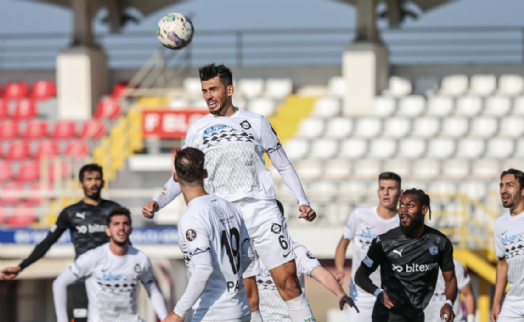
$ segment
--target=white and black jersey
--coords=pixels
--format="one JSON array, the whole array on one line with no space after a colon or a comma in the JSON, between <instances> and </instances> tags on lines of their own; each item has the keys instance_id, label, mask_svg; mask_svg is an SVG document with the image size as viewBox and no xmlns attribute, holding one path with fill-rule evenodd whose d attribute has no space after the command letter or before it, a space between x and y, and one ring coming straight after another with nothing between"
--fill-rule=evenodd
<instances>
[{"instance_id":1,"label":"white and black jersey","mask_svg":"<svg viewBox=\"0 0 524 322\"><path fill-rule=\"evenodd\" d=\"M424 232L418 239L403 234L400 227L394 229L374 239L367 255L362 262L361 267L371 272L375 271L380 266L383 289L394 294L402 300L405 304L390 311L396 314L400 314L413 319L419 319L434 294L440 268L443 272L454 271L452 244L446 236L437 230L424 225ZM374 308L373 314L389 314L390 310L387 309L377 301Z\"/></svg>"},{"instance_id":2,"label":"white and black jersey","mask_svg":"<svg viewBox=\"0 0 524 322\"><path fill-rule=\"evenodd\" d=\"M524 212L512 217L509 211L499 217L495 222L494 231L496 254L497 258L505 258L508 265L508 274L507 272L509 287L508 292L508 296L524 298L524 216Z\"/></svg>"}]
</instances>

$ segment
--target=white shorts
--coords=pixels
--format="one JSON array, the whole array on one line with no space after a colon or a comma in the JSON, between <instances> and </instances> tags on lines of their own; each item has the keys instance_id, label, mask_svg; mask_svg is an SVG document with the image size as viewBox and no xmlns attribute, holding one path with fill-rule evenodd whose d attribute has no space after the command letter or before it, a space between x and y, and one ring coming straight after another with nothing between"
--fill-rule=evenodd
<instances>
[{"instance_id":1,"label":"white shorts","mask_svg":"<svg viewBox=\"0 0 524 322\"><path fill-rule=\"evenodd\" d=\"M233 203L242 213L253 247L256 253L268 270L271 270L293 260L296 256L293 250L293 243L288 232L287 225L284 218L277 205L275 200L259 200L250 198L246 198ZM257 275L259 269L256 258L243 275L245 278Z\"/></svg>"},{"instance_id":2,"label":"white shorts","mask_svg":"<svg viewBox=\"0 0 524 322\"><path fill-rule=\"evenodd\" d=\"M520 297L510 296L506 296L506 297L502 306L501 311L498 317L497 322L520 322L524 321L524 298Z\"/></svg>"},{"instance_id":3,"label":"white shorts","mask_svg":"<svg viewBox=\"0 0 524 322\"><path fill-rule=\"evenodd\" d=\"M347 309L348 312L347 317L347 322L370 322L372 319L372 314L374 305L377 298L375 296L365 293L367 294L360 295L354 298L353 299L360 312L359 314L355 309L348 306Z\"/></svg>"}]
</instances>

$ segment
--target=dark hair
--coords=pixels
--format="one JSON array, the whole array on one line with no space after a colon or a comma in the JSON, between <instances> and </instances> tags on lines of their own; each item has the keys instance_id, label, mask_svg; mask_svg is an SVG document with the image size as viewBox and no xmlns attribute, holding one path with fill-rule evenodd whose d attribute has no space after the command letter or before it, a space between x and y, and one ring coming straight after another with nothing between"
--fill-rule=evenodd
<instances>
[{"instance_id":1,"label":"dark hair","mask_svg":"<svg viewBox=\"0 0 524 322\"><path fill-rule=\"evenodd\" d=\"M199 75L201 81L205 81L209 80L218 76L221 82L225 86L233 85L232 73L229 68L222 64L216 65L212 63L199 68Z\"/></svg>"},{"instance_id":2,"label":"dark hair","mask_svg":"<svg viewBox=\"0 0 524 322\"><path fill-rule=\"evenodd\" d=\"M284 208L282 204L279 200L276 200L277 205L279 209L283 216L284 216Z\"/></svg>"},{"instance_id":3,"label":"dark hair","mask_svg":"<svg viewBox=\"0 0 524 322\"><path fill-rule=\"evenodd\" d=\"M404 191L402 195L411 194L416 195L418 198L421 204L421 206L427 206L429 211L429 219L431 219L430 196L426 194L423 190L419 189L412 188L405 191Z\"/></svg>"},{"instance_id":4,"label":"dark hair","mask_svg":"<svg viewBox=\"0 0 524 322\"><path fill-rule=\"evenodd\" d=\"M203 180L204 176L204 165L205 157L204 153L200 150L192 147L187 147L177 152L175 159L175 170L177 175L181 180L186 182L191 183Z\"/></svg>"},{"instance_id":5,"label":"dark hair","mask_svg":"<svg viewBox=\"0 0 524 322\"><path fill-rule=\"evenodd\" d=\"M379 181L384 180L393 180L397 182L399 187L401 187L401 177L397 174L393 172L384 172L380 174L378 178Z\"/></svg>"},{"instance_id":6,"label":"dark hair","mask_svg":"<svg viewBox=\"0 0 524 322\"><path fill-rule=\"evenodd\" d=\"M79 172L79 180L82 181L83 181L84 177L84 174L87 172L91 172L96 171L100 172L100 173L103 180L103 171L102 167L97 164L93 164L87 164L83 166L82 167Z\"/></svg>"},{"instance_id":7,"label":"dark hair","mask_svg":"<svg viewBox=\"0 0 524 322\"><path fill-rule=\"evenodd\" d=\"M124 215L128 217L130 224L132 223L131 214L130 210L128 208L122 207L116 207L112 209L106 218L107 226L109 226L113 217L117 215Z\"/></svg>"},{"instance_id":8,"label":"dark hair","mask_svg":"<svg viewBox=\"0 0 524 322\"><path fill-rule=\"evenodd\" d=\"M509 169L504 171L502 171L500 179L502 180L503 177L508 174L512 174L514 175L516 180L518 181L520 186L520 190L522 190L524 187L524 172L523 172L520 170L512 168Z\"/></svg>"}]
</instances>

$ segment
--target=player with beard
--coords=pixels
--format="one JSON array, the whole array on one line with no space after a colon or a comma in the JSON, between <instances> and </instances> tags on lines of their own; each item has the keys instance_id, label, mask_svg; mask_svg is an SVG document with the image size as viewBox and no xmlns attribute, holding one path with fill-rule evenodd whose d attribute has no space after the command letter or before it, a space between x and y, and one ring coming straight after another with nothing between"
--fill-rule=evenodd
<instances>
[{"instance_id":1,"label":"player with beard","mask_svg":"<svg viewBox=\"0 0 524 322\"><path fill-rule=\"evenodd\" d=\"M496 271L496 278L495 291L491 314L491 321L496 322L524 321L524 274L522 274L524 263L524 239L522 238L524 231L524 172L514 169L510 169L501 173L500 188L500 194L503 206L509 210L502 215L495 221L494 230L496 254L498 261ZM508 281L510 285L502 307L501 303Z\"/></svg>"},{"instance_id":2,"label":"player with beard","mask_svg":"<svg viewBox=\"0 0 524 322\"><path fill-rule=\"evenodd\" d=\"M79 184L84 193L84 197L81 201L66 208L60 213L54 226L52 226L49 233L43 241L37 245L29 256L16 267L8 267L3 269L1 273L4 280L10 280L16 278L21 271L44 256L54 243L61 237L62 233L68 229L70 231L75 251L75 259L84 253L109 241L105 231L106 227L106 217L112 209L120 205L110 200L105 200L101 198L101 191L104 185L103 174L102 167L96 164L87 164L80 169L79 176ZM76 322L85 322L87 317L87 297L84 283L80 281L72 286L72 293L74 306L73 315Z\"/></svg>"},{"instance_id":3,"label":"player with beard","mask_svg":"<svg viewBox=\"0 0 524 322\"><path fill-rule=\"evenodd\" d=\"M365 291L377 297L373 310L372 317L372 322L424 322L424 312L434 293L440 267L445 283L445 303L440 310L440 318L448 322L454 321L453 304L457 296L457 283L454 270L453 255L453 248L449 239L437 230L424 225L424 219L427 212L431 215L429 196L421 190L411 189L405 191L401 197L399 207L400 226L387 232L374 239L367 255L363 260L355 276L355 283ZM382 289L373 283L370 276L380 265Z\"/></svg>"},{"instance_id":4,"label":"player with beard","mask_svg":"<svg viewBox=\"0 0 524 322\"><path fill-rule=\"evenodd\" d=\"M232 73L226 66L210 64L199 69L203 96L207 103L210 114L194 122L187 131L184 148L189 147L197 148L205 153L205 168L209 175L205 182L205 190L234 204L241 212L250 236L254 250L271 274L279 293L286 303L292 320L302 322L308 319L314 319L307 299L301 290L296 271L295 256L287 226L275 202L275 191L271 171L265 167L264 153L267 153L272 163L278 171L297 202L301 218L312 222L317 214L310 206L299 179L278 138L270 123L262 116L233 106L232 98L235 89L232 83ZM143 208L143 215L153 219L154 213L165 206L181 193L180 185L170 178L161 193ZM257 261L253 261L251 266L244 274L244 280L252 312L250 321L262 321L258 306L259 301L255 276L258 272Z\"/></svg>"}]
</instances>

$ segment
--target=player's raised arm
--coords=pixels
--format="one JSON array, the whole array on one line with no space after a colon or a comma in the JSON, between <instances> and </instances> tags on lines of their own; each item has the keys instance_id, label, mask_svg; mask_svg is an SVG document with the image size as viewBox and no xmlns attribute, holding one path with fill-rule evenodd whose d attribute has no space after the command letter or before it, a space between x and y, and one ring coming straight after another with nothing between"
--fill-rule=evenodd
<instances>
[{"instance_id":1,"label":"player's raised arm","mask_svg":"<svg viewBox=\"0 0 524 322\"><path fill-rule=\"evenodd\" d=\"M149 297L153 305L154 310L160 320L163 320L167 315L167 311L164 299L154 279L152 266L150 261L148 258L147 264L145 269L142 273L140 277L140 281L144 286Z\"/></svg>"},{"instance_id":2,"label":"player's raised arm","mask_svg":"<svg viewBox=\"0 0 524 322\"><path fill-rule=\"evenodd\" d=\"M347 304L358 312L359 312L358 308L355 304L353 300L346 294L339 283L332 274L323 267L318 265L311 273L311 277L313 278L323 285L330 291L338 297L340 310L343 310L344 304Z\"/></svg>"}]
</instances>

